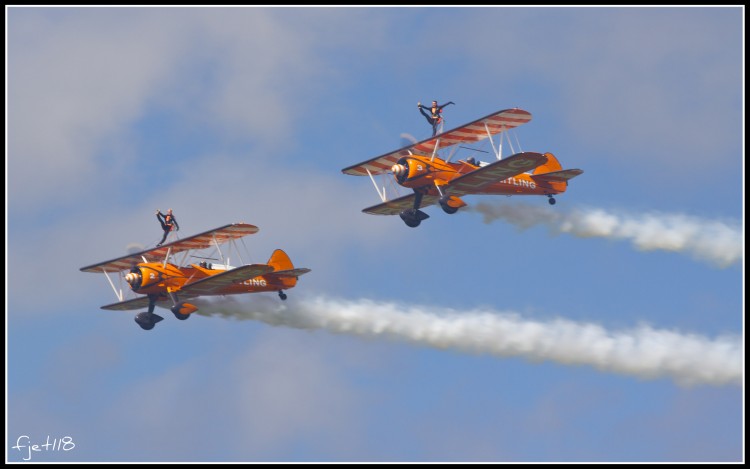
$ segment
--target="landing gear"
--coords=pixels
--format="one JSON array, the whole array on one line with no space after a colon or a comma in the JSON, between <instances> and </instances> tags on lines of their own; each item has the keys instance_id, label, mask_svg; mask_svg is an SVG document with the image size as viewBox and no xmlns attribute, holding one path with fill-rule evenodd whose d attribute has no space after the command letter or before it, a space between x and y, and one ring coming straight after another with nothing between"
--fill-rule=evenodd
<instances>
[{"instance_id":1,"label":"landing gear","mask_svg":"<svg viewBox=\"0 0 750 469\"><path fill-rule=\"evenodd\" d=\"M278 294L281 300L285 300L287 299L287 295L281 290L280 291L279 289Z\"/></svg>"},{"instance_id":2,"label":"landing gear","mask_svg":"<svg viewBox=\"0 0 750 469\"><path fill-rule=\"evenodd\" d=\"M173 305L170 309L176 318L180 320L185 320L189 318L192 313L199 309L194 305L183 301L179 301L176 293L170 291L169 295L172 301Z\"/></svg>"},{"instance_id":3,"label":"landing gear","mask_svg":"<svg viewBox=\"0 0 750 469\"><path fill-rule=\"evenodd\" d=\"M179 303L169 309L171 310L171 311L177 319L181 320L185 320L189 318L191 314L183 314L179 311L183 308L183 303Z\"/></svg>"},{"instance_id":4,"label":"landing gear","mask_svg":"<svg viewBox=\"0 0 750 469\"><path fill-rule=\"evenodd\" d=\"M457 212L458 211L458 207L452 207L448 204L449 196L444 196L439 199L439 203L444 212L448 214L453 214Z\"/></svg>"},{"instance_id":5,"label":"landing gear","mask_svg":"<svg viewBox=\"0 0 750 469\"><path fill-rule=\"evenodd\" d=\"M428 217L425 213L419 210L411 209L406 209L400 213L400 216L407 226L414 228L419 226L422 220ZM425 215L422 217L419 215Z\"/></svg>"},{"instance_id":6,"label":"landing gear","mask_svg":"<svg viewBox=\"0 0 750 469\"><path fill-rule=\"evenodd\" d=\"M548 195L549 199L548 198L548 202L550 205L554 205L556 203L556 199L551 195Z\"/></svg>"},{"instance_id":7,"label":"landing gear","mask_svg":"<svg viewBox=\"0 0 750 469\"><path fill-rule=\"evenodd\" d=\"M155 324L163 320L163 317L153 313L147 312L143 312L135 315L135 321L142 329L147 330L152 330Z\"/></svg>"},{"instance_id":8,"label":"landing gear","mask_svg":"<svg viewBox=\"0 0 750 469\"><path fill-rule=\"evenodd\" d=\"M419 226L422 220L429 218L430 216L420 210L419 209L423 197L422 193L415 190L415 197L414 204L413 208L404 210L399 214L402 219L406 225L413 228Z\"/></svg>"},{"instance_id":9,"label":"landing gear","mask_svg":"<svg viewBox=\"0 0 750 469\"><path fill-rule=\"evenodd\" d=\"M163 320L161 316L153 313L157 296L153 295L149 295L149 302L148 311L140 313L135 316L135 321L142 329L147 330L152 330L155 324Z\"/></svg>"}]
</instances>

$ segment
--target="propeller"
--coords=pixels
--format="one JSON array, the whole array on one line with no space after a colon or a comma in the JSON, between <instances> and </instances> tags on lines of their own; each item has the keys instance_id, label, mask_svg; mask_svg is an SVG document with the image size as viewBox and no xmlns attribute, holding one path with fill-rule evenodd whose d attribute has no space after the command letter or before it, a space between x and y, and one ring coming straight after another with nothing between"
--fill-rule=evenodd
<instances>
[{"instance_id":1,"label":"propeller","mask_svg":"<svg viewBox=\"0 0 750 469\"><path fill-rule=\"evenodd\" d=\"M415 137L408 133L402 133L400 134L401 140L401 147L404 147L416 144L418 141Z\"/></svg>"}]
</instances>

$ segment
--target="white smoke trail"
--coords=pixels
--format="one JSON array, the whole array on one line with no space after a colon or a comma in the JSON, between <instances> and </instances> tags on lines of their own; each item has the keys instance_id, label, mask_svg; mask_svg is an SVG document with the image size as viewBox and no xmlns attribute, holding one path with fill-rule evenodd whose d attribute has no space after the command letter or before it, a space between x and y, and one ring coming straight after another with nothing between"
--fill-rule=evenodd
<instances>
[{"instance_id":1,"label":"white smoke trail","mask_svg":"<svg viewBox=\"0 0 750 469\"><path fill-rule=\"evenodd\" d=\"M610 213L600 209L576 209L566 212L551 208L520 204L508 205L481 203L467 208L482 214L485 224L503 219L523 230L536 225L545 225L553 233L567 233L579 237L599 237L613 239L630 240L637 249L646 251L653 250L663 250L688 253L699 259L708 261L721 268L725 268L742 260L743 248L741 229L737 222L712 221L684 215L655 213L636 215Z\"/></svg>"},{"instance_id":2,"label":"white smoke trail","mask_svg":"<svg viewBox=\"0 0 750 469\"><path fill-rule=\"evenodd\" d=\"M680 384L741 384L743 365L742 343L737 337L721 337L714 340L695 335L655 329L643 325L631 330L611 332L598 325L559 319L543 322L524 319L515 313L480 310L459 311L442 308L430 308L367 300L347 301L320 297L306 300L290 300L283 303L271 298L255 297L248 304L231 298L195 301L201 315L260 321L270 325L312 330L324 330L334 333L373 338L387 338L435 348L508 357L522 357L536 361L549 360L568 365L589 365L605 371L647 378L671 377Z\"/></svg>"}]
</instances>

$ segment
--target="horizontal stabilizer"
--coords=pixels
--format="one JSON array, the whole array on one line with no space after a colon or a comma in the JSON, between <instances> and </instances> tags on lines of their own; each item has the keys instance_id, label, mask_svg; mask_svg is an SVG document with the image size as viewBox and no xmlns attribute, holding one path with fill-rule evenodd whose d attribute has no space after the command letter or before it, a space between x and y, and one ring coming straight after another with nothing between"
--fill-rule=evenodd
<instances>
[{"instance_id":1,"label":"horizontal stabilizer","mask_svg":"<svg viewBox=\"0 0 750 469\"><path fill-rule=\"evenodd\" d=\"M292 269L277 271L267 274L267 277L275 277L273 276L282 277L298 277L311 271L311 269L307 268L295 268Z\"/></svg>"},{"instance_id":2,"label":"horizontal stabilizer","mask_svg":"<svg viewBox=\"0 0 750 469\"><path fill-rule=\"evenodd\" d=\"M568 169L566 170L556 171L547 173L530 175L532 179L537 182L564 182L569 180L583 173L583 171L579 169Z\"/></svg>"},{"instance_id":3,"label":"horizontal stabilizer","mask_svg":"<svg viewBox=\"0 0 750 469\"><path fill-rule=\"evenodd\" d=\"M182 287L181 292L193 295L210 295L230 285L254 278L255 277L269 273L273 271L273 267L265 264L249 264L227 271L198 280L193 283L187 284Z\"/></svg>"}]
</instances>

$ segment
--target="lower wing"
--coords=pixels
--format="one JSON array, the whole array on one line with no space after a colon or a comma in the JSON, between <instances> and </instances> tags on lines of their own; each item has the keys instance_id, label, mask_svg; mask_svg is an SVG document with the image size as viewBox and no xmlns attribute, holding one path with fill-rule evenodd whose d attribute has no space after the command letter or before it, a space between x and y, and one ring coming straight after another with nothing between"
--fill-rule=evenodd
<instances>
[{"instance_id":1,"label":"lower wing","mask_svg":"<svg viewBox=\"0 0 750 469\"><path fill-rule=\"evenodd\" d=\"M531 170L543 164L547 161L547 157L541 154L533 152L522 152L491 163L476 170L454 179L449 182L446 190L449 194L460 195L478 193L485 186Z\"/></svg>"},{"instance_id":2,"label":"lower wing","mask_svg":"<svg viewBox=\"0 0 750 469\"><path fill-rule=\"evenodd\" d=\"M415 194L413 193L380 204L363 209L364 213L379 215L398 215L403 210L413 208L414 204ZM439 199L438 196L424 195L420 204L420 208L426 207L437 203Z\"/></svg>"},{"instance_id":3,"label":"lower wing","mask_svg":"<svg viewBox=\"0 0 750 469\"><path fill-rule=\"evenodd\" d=\"M149 296L143 296L137 298L107 305L101 307L101 309L118 311L133 310L137 309L146 308L149 306ZM157 306L164 306L159 304L159 302L167 301L167 299L164 295L157 298Z\"/></svg>"}]
</instances>

